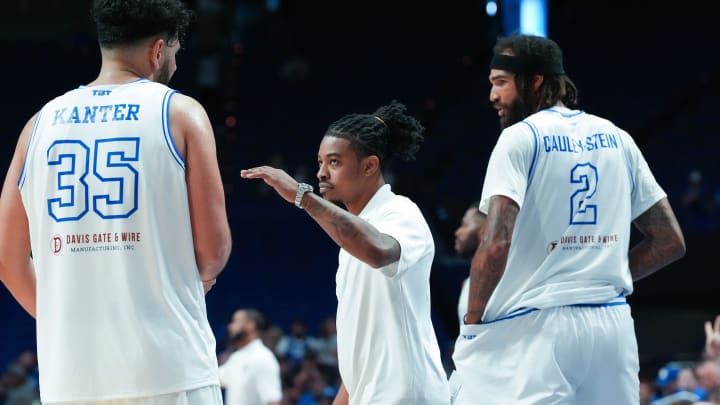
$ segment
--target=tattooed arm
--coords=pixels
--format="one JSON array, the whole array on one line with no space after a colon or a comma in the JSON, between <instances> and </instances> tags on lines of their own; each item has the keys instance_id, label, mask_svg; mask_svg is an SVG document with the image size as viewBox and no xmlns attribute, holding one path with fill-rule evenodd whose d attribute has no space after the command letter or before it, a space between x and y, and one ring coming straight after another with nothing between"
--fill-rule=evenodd
<instances>
[{"instance_id":1,"label":"tattooed arm","mask_svg":"<svg viewBox=\"0 0 720 405\"><path fill-rule=\"evenodd\" d=\"M489 299L504 273L514 227L519 208L517 204L509 198L502 196L493 196L490 201L486 223L485 234L481 239L471 264L468 308L465 323L470 324L480 323Z\"/></svg>"},{"instance_id":2,"label":"tattooed arm","mask_svg":"<svg viewBox=\"0 0 720 405\"><path fill-rule=\"evenodd\" d=\"M639 216L633 223L645 237L629 251L629 265L633 281L639 280L649 275L684 256L686 250L684 238L678 222L667 199L663 198Z\"/></svg>"},{"instance_id":3,"label":"tattooed arm","mask_svg":"<svg viewBox=\"0 0 720 405\"><path fill-rule=\"evenodd\" d=\"M400 247L397 241L390 236L382 233L366 221L346 211L314 194L304 194L302 202L302 206L307 212L325 231L337 244L353 256L374 268L382 267L400 260Z\"/></svg>"},{"instance_id":4,"label":"tattooed arm","mask_svg":"<svg viewBox=\"0 0 720 405\"><path fill-rule=\"evenodd\" d=\"M354 257L374 268L379 268L398 261L400 257L401 250L398 242L390 236L380 232L368 222L344 210L333 203L326 200L316 194L306 193L302 199L302 206L306 211L338 245ZM263 180L269 185L275 189L278 194L288 202L294 202L298 184L294 179L285 172L279 169L265 166L241 171L241 177L250 179L254 178Z\"/></svg>"}]
</instances>

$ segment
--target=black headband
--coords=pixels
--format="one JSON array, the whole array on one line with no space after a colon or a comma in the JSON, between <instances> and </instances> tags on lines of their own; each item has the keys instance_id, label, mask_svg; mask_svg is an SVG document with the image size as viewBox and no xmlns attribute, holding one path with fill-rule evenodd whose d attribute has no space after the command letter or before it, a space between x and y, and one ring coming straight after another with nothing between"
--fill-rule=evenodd
<instances>
[{"instance_id":1,"label":"black headband","mask_svg":"<svg viewBox=\"0 0 720 405\"><path fill-rule=\"evenodd\" d=\"M499 69L511 71L517 73L525 73L549 75L559 75L566 74L561 63L557 63L539 58L513 56L501 54L495 54L490 63L490 69Z\"/></svg>"}]
</instances>

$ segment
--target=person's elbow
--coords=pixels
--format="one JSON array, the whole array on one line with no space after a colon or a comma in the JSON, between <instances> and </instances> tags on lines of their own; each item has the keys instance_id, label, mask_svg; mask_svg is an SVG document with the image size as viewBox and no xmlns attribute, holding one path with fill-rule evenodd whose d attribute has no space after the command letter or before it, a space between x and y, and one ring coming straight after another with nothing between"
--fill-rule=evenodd
<instances>
[{"instance_id":1,"label":"person's elbow","mask_svg":"<svg viewBox=\"0 0 720 405\"><path fill-rule=\"evenodd\" d=\"M401 252L400 245L393 240L393 241L382 246L376 246L368 251L368 255L365 261L371 268L378 269L399 261L401 256Z\"/></svg>"},{"instance_id":2,"label":"person's elbow","mask_svg":"<svg viewBox=\"0 0 720 405\"><path fill-rule=\"evenodd\" d=\"M669 247L668 251L671 252L671 260L676 261L684 257L686 253L686 244L682 232L678 231L673 234L673 240L669 243Z\"/></svg>"},{"instance_id":3,"label":"person's elbow","mask_svg":"<svg viewBox=\"0 0 720 405\"><path fill-rule=\"evenodd\" d=\"M220 236L214 241L210 243L203 243L195 248L196 259L201 278L206 281L216 278L220 274L227 264L231 251L232 243L229 231Z\"/></svg>"}]
</instances>

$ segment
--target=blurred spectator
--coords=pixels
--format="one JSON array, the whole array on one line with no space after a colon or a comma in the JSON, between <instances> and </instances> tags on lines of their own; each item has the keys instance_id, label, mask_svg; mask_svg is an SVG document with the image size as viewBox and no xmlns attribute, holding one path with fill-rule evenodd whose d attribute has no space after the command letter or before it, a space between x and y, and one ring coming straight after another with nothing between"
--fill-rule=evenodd
<instances>
[{"instance_id":1,"label":"blurred spectator","mask_svg":"<svg viewBox=\"0 0 720 405\"><path fill-rule=\"evenodd\" d=\"M263 344L259 337L259 332L265 328L265 318L262 313L254 309L242 309L235 312L228 326L228 333L229 339L235 350L225 363L221 364L219 371L221 385L225 390L225 405L279 405L282 396L279 364L273 352Z\"/></svg>"},{"instance_id":2,"label":"blurred spectator","mask_svg":"<svg viewBox=\"0 0 720 405\"><path fill-rule=\"evenodd\" d=\"M655 395L655 391L656 389L654 381L646 378L640 378L640 391L639 395L640 401L640 405L650 405L652 400Z\"/></svg>"},{"instance_id":3,"label":"blurred spectator","mask_svg":"<svg viewBox=\"0 0 720 405\"><path fill-rule=\"evenodd\" d=\"M278 343L276 350L277 354L282 357L286 357L296 364L300 363L304 357L310 345L310 339L307 333L307 327L305 322L300 319L295 319L292 323L290 333L282 337Z\"/></svg>"},{"instance_id":4,"label":"blurred spectator","mask_svg":"<svg viewBox=\"0 0 720 405\"><path fill-rule=\"evenodd\" d=\"M693 401L700 400L705 396L695 391L696 386L691 368L683 367L682 363L672 362L667 364L658 371L656 382L657 387L660 389L660 393L651 403L652 405L671 404L673 399L678 400L685 399Z\"/></svg>"},{"instance_id":5,"label":"blurred spectator","mask_svg":"<svg viewBox=\"0 0 720 405\"><path fill-rule=\"evenodd\" d=\"M276 356L280 357L277 353L276 349L277 349L279 341L280 341L283 335L283 329L276 325L271 325L268 329L261 334L261 339L265 345L267 347L273 351L276 355Z\"/></svg>"},{"instance_id":6,"label":"blurred spectator","mask_svg":"<svg viewBox=\"0 0 720 405\"><path fill-rule=\"evenodd\" d=\"M317 399L321 396L322 392L327 386L325 378L321 372L318 364L316 354L312 351L308 351L300 364L299 370L294 379L294 386L299 389L301 395L298 401L297 405L317 405Z\"/></svg>"},{"instance_id":7,"label":"blurred spectator","mask_svg":"<svg viewBox=\"0 0 720 405\"><path fill-rule=\"evenodd\" d=\"M686 225L698 230L705 228L712 210L713 201L709 198L701 170L697 169L692 169L688 175L687 182L681 196L681 218Z\"/></svg>"},{"instance_id":8,"label":"blurred spectator","mask_svg":"<svg viewBox=\"0 0 720 405\"><path fill-rule=\"evenodd\" d=\"M37 385L29 378L25 369L16 362L9 366L5 372L0 378L0 399L4 394L4 405L32 405L39 401L39 393Z\"/></svg>"},{"instance_id":9,"label":"blurred spectator","mask_svg":"<svg viewBox=\"0 0 720 405\"><path fill-rule=\"evenodd\" d=\"M699 387L705 390L705 392L709 393L720 388L720 363L714 360L703 360L695 369L695 373Z\"/></svg>"},{"instance_id":10,"label":"blurred spectator","mask_svg":"<svg viewBox=\"0 0 720 405\"><path fill-rule=\"evenodd\" d=\"M484 232L486 220L486 214L479 210L480 200L471 203L465 212L460 224L454 234L455 237L454 248L457 255L468 261L472 260L479 243L481 236ZM468 302L469 284L469 274L463 282L458 300L458 320L461 326L464 321L464 317L467 311Z\"/></svg>"},{"instance_id":11,"label":"blurred spectator","mask_svg":"<svg viewBox=\"0 0 720 405\"><path fill-rule=\"evenodd\" d=\"M334 317L328 317L323 320L318 334L315 338L311 340L311 346L314 352L317 353L317 360L323 373L332 380L335 375L332 373L328 373L328 371L337 369L338 360L337 359L337 335L335 319Z\"/></svg>"}]
</instances>

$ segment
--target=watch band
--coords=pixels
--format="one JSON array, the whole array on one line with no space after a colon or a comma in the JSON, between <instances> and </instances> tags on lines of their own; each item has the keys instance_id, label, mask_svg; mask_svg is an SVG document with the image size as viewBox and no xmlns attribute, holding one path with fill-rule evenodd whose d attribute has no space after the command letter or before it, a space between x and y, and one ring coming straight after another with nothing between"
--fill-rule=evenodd
<instances>
[{"instance_id":1,"label":"watch band","mask_svg":"<svg viewBox=\"0 0 720 405\"><path fill-rule=\"evenodd\" d=\"M312 192L314 188L310 185L305 183L299 183L298 186L294 203L297 208L303 209L301 205L301 202L303 197L306 192Z\"/></svg>"}]
</instances>

